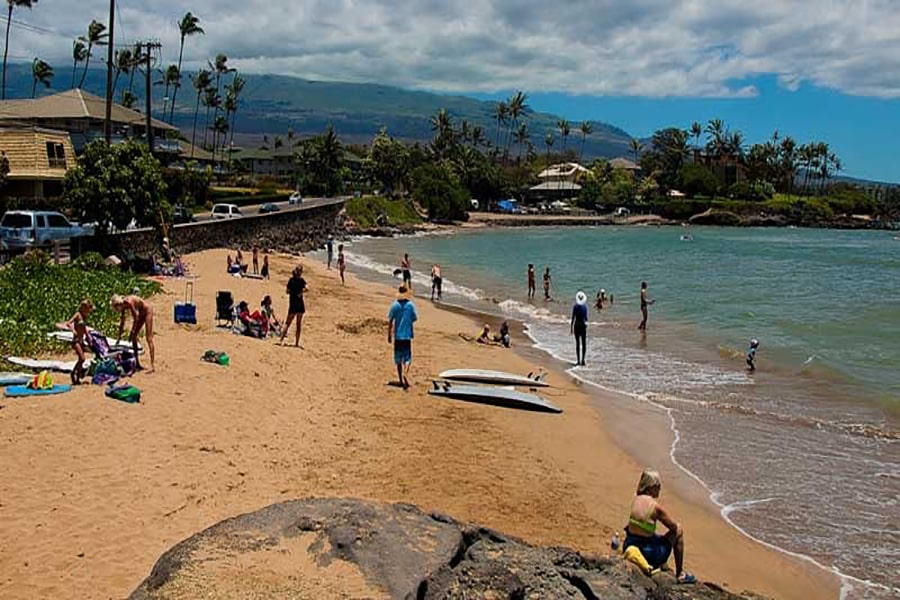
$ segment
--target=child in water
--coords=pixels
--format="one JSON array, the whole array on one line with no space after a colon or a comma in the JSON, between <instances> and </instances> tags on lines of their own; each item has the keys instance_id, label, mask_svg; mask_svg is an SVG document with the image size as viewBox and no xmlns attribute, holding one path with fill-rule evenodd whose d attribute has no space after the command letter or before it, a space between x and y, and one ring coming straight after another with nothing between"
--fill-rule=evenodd
<instances>
[{"instance_id":1,"label":"child in water","mask_svg":"<svg viewBox=\"0 0 900 600\"><path fill-rule=\"evenodd\" d=\"M759 345L758 339L753 338L750 342L750 346L747 355L746 360L748 367L751 372L755 371L755 362L756 352Z\"/></svg>"}]
</instances>

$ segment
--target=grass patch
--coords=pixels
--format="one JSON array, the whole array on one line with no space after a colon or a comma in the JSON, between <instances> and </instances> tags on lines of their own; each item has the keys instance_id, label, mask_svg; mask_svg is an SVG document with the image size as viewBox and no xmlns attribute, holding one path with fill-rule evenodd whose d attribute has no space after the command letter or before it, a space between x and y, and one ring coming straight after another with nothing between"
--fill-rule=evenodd
<instances>
[{"instance_id":1,"label":"grass patch","mask_svg":"<svg viewBox=\"0 0 900 600\"><path fill-rule=\"evenodd\" d=\"M422 219L416 211L411 201L405 200L395 200L379 196L365 196L358 198L351 198L346 205L347 214L360 228L366 228L379 226L378 217L383 214L386 218L388 226L395 226L421 223Z\"/></svg>"},{"instance_id":2,"label":"grass patch","mask_svg":"<svg viewBox=\"0 0 900 600\"><path fill-rule=\"evenodd\" d=\"M118 268L106 266L99 254L91 253L84 255L69 265L54 265L46 254L35 252L23 257L16 258L0 270L0 355L34 356L60 350L61 344L48 339L46 334L55 330L56 323L68 320L76 311L81 300L86 297L93 301L95 309L88 320L90 326L108 335L116 335L120 317L110 308L109 299L114 294L129 294L137 287L144 298L156 293L160 290L159 284Z\"/></svg>"}]
</instances>

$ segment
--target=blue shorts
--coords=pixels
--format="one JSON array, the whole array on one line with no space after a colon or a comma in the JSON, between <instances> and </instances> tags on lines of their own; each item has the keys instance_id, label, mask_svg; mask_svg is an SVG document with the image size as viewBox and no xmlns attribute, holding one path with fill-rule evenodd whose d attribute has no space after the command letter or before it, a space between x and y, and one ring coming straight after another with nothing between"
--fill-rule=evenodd
<instances>
[{"instance_id":1,"label":"blue shorts","mask_svg":"<svg viewBox=\"0 0 900 600\"><path fill-rule=\"evenodd\" d=\"M623 546L623 551L632 546L637 547L650 565L655 568L659 568L667 562L672 550L671 543L667 537L656 535L649 537L637 536L627 532Z\"/></svg>"},{"instance_id":2,"label":"blue shorts","mask_svg":"<svg viewBox=\"0 0 900 600\"><path fill-rule=\"evenodd\" d=\"M406 364L410 364L412 355L411 352L411 340L394 340L394 360L396 365Z\"/></svg>"}]
</instances>

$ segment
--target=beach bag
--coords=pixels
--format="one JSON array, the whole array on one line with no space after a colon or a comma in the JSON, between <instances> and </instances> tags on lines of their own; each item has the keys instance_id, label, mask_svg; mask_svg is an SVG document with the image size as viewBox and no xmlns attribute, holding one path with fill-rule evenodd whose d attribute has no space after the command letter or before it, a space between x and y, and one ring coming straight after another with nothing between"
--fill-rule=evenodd
<instances>
[{"instance_id":1,"label":"beach bag","mask_svg":"<svg viewBox=\"0 0 900 600\"><path fill-rule=\"evenodd\" d=\"M218 364L222 366L228 366L230 363L230 359L228 355L224 352L217 352L213 350L206 351L201 360L215 364Z\"/></svg>"},{"instance_id":2,"label":"beach bag","mask_svg":"<svg viewBox=\"0 0 900 600\"><path fill-rule=\"evenodd\" d=\"M32 377L31 381L29 381L26 387L35 390L41 390L52 389L54 384L52 376L50 372L44 369Z\"/></svg>"},{"instance_id":3,"label":"beach bag","mask_svg":"<svg viewBox=\"0 0 900 600\"><path fill-rule=\"evenodd\" d=\"M130 384L125 384L118 386L112 386L108 387L105 393L108 397L128 403L136 403L140 402L141 391L138 388Z\"/></svg>"},{"instance_id":4,"label":"beach bag","mask_svg":"<svg viewBox=\"0 0 900 600\"><path fill-rule=\"evenodd\" d=\"M174 321L176 324L181 323L196 324L197 320L196 313L196 306L193 302L193 283L188 281L185 286L184 302L176 302L174 306Z\"/></svg>"},{"instance_id":5,"label":"beach bag","mask_svg":"<svg viewBox=\"0 0 900 600\"><path fill-rule=\"evenodd\" d=\"M124 350L118 354L118 366L121 373L127 376L133 375L137 368L137 361L135 356L132 351Z\"/></svg>"},{"instance_id":6,"label":"beach bag","mask_svg":"<svg viewBox=\"0 0 900 600\"><path fill-rule=\"evenodd\" d=\"M106 336L96 331L92 330L87 333L87 343L89 347L96 356L101 359L107 357L110 353L110 348Z\"/></svg>"}]
</instances>

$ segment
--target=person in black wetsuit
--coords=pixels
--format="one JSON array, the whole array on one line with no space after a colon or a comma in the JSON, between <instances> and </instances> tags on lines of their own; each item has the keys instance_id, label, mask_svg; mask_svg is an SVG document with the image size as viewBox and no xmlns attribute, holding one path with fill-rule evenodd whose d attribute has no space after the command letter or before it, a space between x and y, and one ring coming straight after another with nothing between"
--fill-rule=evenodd
<instances>
[{"instance_id":1,"label":"person in black wetsuit","mask_svg":"<svg viewBox=\"0 0 900 600\"><path fill-rule=\"evenodd\" d=\"M586 336L588 316L587 301L587 296L582 290L576 293L576 299L572 309L572 315L570 325L570 332L574 335L576 344L576 366L585 366L586 348Z\"/></svg>"}]
</instances>

